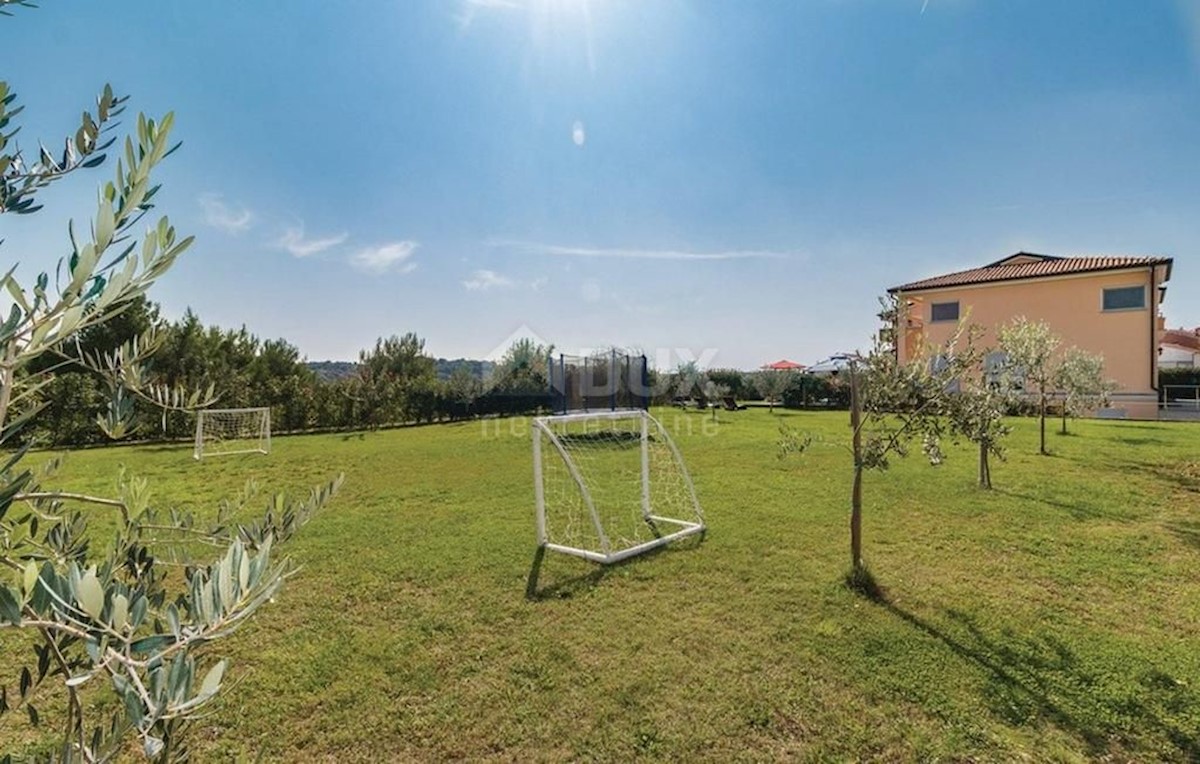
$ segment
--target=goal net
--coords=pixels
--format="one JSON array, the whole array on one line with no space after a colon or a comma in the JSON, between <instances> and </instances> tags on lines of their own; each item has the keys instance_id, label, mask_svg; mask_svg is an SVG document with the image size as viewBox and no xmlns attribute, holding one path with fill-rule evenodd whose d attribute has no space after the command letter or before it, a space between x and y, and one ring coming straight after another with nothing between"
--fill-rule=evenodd
<instances>
[{"instance_id":1,"label":"goal net","mask_svg":"<svg viewBox=\"0 0 1200 764\"><path fill-rule=\"evenodd\" d=\"M682 457L664 427L644 410L633 409L540 417L533 421L533 453L538 544L542 547L604 564L617 562L705 530L704 517Z\"/></svg>"},{"instance_id":2,"label":"goal net","mask_svg":"<svg viewBox=\"0 0 1200 764\"><path fill-rule=\"evenodd\" d=\"M270 453L270 409L266 407L234 409L203 409L198 411L195 437L194 458L199 459L208 456L258 452L265 454Z\"/></svg>"}]
</instances>

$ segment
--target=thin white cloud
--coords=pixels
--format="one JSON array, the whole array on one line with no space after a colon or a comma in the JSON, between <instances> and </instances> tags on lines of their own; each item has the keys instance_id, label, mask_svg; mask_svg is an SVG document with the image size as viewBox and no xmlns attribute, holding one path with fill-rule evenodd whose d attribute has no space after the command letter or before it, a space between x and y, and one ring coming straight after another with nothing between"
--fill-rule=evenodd
<instances>
[{"instance_id":1,"label":"thin white cloud","mask_svg":"<svg viewBox=\"0 0 1200 764\"><path fill-rule=\"evenodd\" d=\"M478 13L489 11L506 11L523 10L525 6L516 0L461 0L459 10L455 15L455 20L461 29L465 29L470 26Z\"/></svg>"},{"instance_id":2,"label":"thin white cloud","mask_svg":"<svg viewBox=\"0 0 1200 764\"><path fill-rule=\"evenodd\" d=\"M249 209L242 207L236 209L225 203L222 196L216 193L205 193L200 196L198 201L203 210L206 224L231 234L235 234L243 232L251 226L254 216Z\"/></svg>"},{"instance_id":3,"label":"thin white cloud","mask_svg":"<svg viewBox=\"0 0 1200 764\"><path fill-rule=\"evenodd\" d=\"M387 243L376 247L362 249L351 258L351 262L356 268L371 273L379 274L390 271L406 274L411 272L417 268L417 264L410 259L419 246L418 242L410 240L406 240Z\"/></svg>"},{"instance_id":4,"label":"thin white cloud","mask_svg":"<svg viewBox=\"0 0 1200 764\"><path fill-rule=\"evenodd\" d=\"M303 226L288 227L284 233L276 242L276 246L287 251L295 257L303 258L318 254L344 243L349 238L346 232L326 237L310 238L306 237Z\"/></svg>"},{"instance_id":5,"label":"thin white cloud","mask_svg":"<svg viewBox=\"0 0 1200 764\"><path fill-rule=\"evenodd\" d=\"M512 279L487 269L473 271L471 278L463 281L463 286L470 291L489 291L493 289L511 288L517 284Z\"/></svg>"},{"instance_id":6,"label":"thin white cloud","mask_svg":"<svg viewBox=\"0 0 1200 764\"><path fill-rule=\"evenodd\" d=\"M586 143L586 131L583 122L578 120L574 122L572 129L572 139L575 145L581 147Z\"/></svg>"},{"instance_id":7,"label":"thin white cloud","mask_svg":"<svg viewBox=\"0 0 1200 764\"><path fill-rule=\"evenodd\" d=\"M799 252L760 250L734 250L704 251L628 248L598 248L556 245L543 243L505 240L494 240L488 243L492 247L521 253L566 258L613 258L686 261L713 261L759 259L784 259L801 256Z\"/></svg>"}]
</instances>

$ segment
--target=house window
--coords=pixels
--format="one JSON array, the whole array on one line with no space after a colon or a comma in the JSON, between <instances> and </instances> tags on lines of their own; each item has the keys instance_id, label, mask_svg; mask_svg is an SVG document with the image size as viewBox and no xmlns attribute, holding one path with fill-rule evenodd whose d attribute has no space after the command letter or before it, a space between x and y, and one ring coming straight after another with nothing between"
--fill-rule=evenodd
<instances>
[{"instance_id":1,"label":"house window","mask_svg":"<svg viewBox=\"0 0 1200 764\"><path fill-rule=\"evenodd\" d=\"M931 322L956 321L959 319L959 301L953 301L955 302L931 303Z\"/></svg>"},{"instance_id":2,"label":"house window","mask_svg":"<svg viewBox=\"0 0 1200 764\"><path fill-rule=\"evenodd\" d=\"M1103 290L1103 311L1131 310L1138 310L1146 308L1144 286L1134 286L1132 287L1109 288Z\"/></svg>"}]
</instances>

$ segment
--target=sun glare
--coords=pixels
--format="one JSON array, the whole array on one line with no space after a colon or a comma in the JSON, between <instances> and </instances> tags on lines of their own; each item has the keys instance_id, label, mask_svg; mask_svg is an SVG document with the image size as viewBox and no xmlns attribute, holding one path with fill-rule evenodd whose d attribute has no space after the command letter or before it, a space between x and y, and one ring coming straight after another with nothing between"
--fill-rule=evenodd
<instances>
[{"instance_id":1,"label":"sun glare","mask_svg":"<svg viewBox=\"0 0 1200 764\"><path fill-rule=\"evenodd\" d=\"M558 12L586 12L591 0L530 0L530 7L541 12L551 13Z\"/></svg>"},{"instance_id":2,"label":"sun glare","mask_svg":"<svg viewBox=\"0 0 1200 764\"><path fill-rule=\"evenodd\" d=\"M579 33L584 37L584 47L589 69L595 72L595 58L593 40L592 0L461 0L460 10L455 17L461 29L465 30L471 27L477 19L484 16L518 14L527 17L535 46L541 48Z\"/></svg>"}]
</instances>

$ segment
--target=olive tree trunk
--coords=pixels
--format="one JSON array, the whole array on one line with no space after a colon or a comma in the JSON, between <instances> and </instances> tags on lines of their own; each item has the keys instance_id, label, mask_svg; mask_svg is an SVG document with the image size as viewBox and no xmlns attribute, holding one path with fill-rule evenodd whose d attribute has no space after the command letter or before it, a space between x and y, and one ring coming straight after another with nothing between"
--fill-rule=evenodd
<instances>
[{"instance_id":1,"label":"olive tree trunk","mask_svg":"<svg viewBox=\"0 0 1200 764\"><path fill-rule=\"evenodd\" d=\"M852 496L850 523L852 567L856 570L863 568L861 551L862 547L862 487L863 467L861 433L861 396L858 370L851 367L851 406L852 448L855 469Z\"/></svg>"},{"instance_id":2,"label":"olive tree trunk","mask_svg":"<svg viewBox=\"0 0 1200 764\"><path fill-rule=\"evenodd\" d=\"M1046 424L1047 400L1044 391L1040 396L1039 405L1040 446L1040 453L1043 455L1048 455L1048 451L1046 447Z\"/></svg>"}]
</instances>

